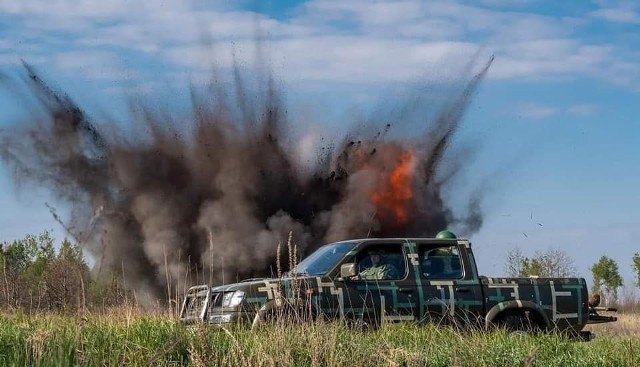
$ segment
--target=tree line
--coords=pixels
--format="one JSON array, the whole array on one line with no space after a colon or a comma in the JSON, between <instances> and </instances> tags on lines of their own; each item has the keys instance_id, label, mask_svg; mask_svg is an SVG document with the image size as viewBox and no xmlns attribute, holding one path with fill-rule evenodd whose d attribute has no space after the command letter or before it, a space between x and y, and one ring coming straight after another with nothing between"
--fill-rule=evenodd
<instances>
[{"instance_id":1,"label":"tree line","mask_svg":"<svg viewBox=\"0 0 640 367\"><path fill-rule=\"evenodd\" d=\"M572 258L560 249L550 248L544 251L538 251L531 257L524 256L519 248L510 251L507 255L505 268L508 276L515 277L571 277L578 276ZM620 274L618 264L614 259L604 255L590 267L592 278L591 292L603 295L606 302L613 303L618 302L618 289L623 286L624 282ZM631 266L635 273L634 285L640 288L640 253L635 253L632 257Z\"/></svg>"},{"instance_id":2,"label":"tree line","mask_svg":"<svg viewBox=\"0 0 640 367\"><path fill-rule=\"evenodd\" d=\"M86 261L80 245L65 239L56 247L50 232L45 231L37 235L30 234L19 240L0 242L0 308L9 309L27 309L33 311L74 311L115 306L127 303L134 299L132 292L125 289L122 277L116 271L98 276L92 272ZM536 252L532 257L524 256L521 250L516 247L507 254L505 269L509 277L571 277L578 276L573 259L560 249L554 248ZM610 303L618 301L618 289L624 285L617 262L608 256L603 256L590 267L592 275L592 287L591 292L600 294ZM635 273L634 285L640 288L640 253L634 253L631 265Z\"/></svg>"},{"instance_id":3,"label":"tree line","mask_svg":"<svg viewBox=\"0 0 640 367\"><path fill-rule=\"evenodd\" d=\"M76 311L122 304L130 300L130 294L124 289L122 280L114 272L98 278L93 276L84 256L80 245L65 239L56 247L50 232L45 231L37 235L28 235L18 240L0 243L0 307L6 309L26 309L32 311Z\"/></svg>"}]
</instances>

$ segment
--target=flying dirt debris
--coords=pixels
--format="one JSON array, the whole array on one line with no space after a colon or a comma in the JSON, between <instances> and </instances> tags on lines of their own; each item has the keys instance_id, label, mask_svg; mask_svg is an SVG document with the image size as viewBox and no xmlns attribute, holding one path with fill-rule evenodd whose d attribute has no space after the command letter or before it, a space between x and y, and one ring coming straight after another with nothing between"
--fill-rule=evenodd
<instances>
[{"instance_id":1,"label":"flying dirt debris","mask_svg":"<svg viewBox=\"0 0 640 367\"><path fill-rule=\"evenodd\" d=\"M109 269L125 275L128 286L136 290L139 300L151 302L166 297L167 284L213 282L267 275L275 262L276 247L292 232L300 255L305 255L324 243L346 238L400 236L429 236L444 228L454 228L468 236L481 227L480 189L470 196L464 217L457 217L443 198L443 188L466 167L459 155L446 155L473 93L492 63L491 58L479 73L466 82L447 100L430 107L439 111L408 138L390 137L389 131L408 115L407 108L393 108L398 111L382 124L368 123L364 134L351 129L343 140L323 145L312 167L302 169L289 127L282 96L271 77L254 89L247 88L249 78L232 69L234 86L214 81L202 92L191 90L191 120L178 123L174 116L142 106L127 125L93 120L67 94L49 87L29 64L24 63L24 74L0 80L5 90L21 95L28 117L0 133L0 156L18 181L48 188L62 205L70 207L70 217L64 219L65 226L93 256L102 274Z\"/></svg>"}]
</instances>

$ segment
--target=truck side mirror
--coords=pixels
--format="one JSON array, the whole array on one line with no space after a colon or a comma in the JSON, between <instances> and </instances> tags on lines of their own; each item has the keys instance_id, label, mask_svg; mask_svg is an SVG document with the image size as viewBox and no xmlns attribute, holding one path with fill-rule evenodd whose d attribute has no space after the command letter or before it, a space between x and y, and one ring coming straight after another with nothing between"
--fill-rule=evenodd
<instances>
[{"instance_id":1,"label":"truck side mirror","mask_svg":"<svg viewBox=\"0 0 640 367\"><path fill-rule=\"evenodd\" d=\"M341 265L340 272L340 277L344 279L348 279L357 275L357 272L356 263L346 263Z\"/></svg>"}]
</instances>

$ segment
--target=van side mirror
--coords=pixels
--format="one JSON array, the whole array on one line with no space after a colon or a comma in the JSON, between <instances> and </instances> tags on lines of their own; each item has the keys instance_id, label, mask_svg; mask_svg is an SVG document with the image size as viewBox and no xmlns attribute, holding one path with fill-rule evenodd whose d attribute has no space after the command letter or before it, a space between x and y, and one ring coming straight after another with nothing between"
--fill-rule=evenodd
<instances>
[{"instance_id":1,"label":"van side mirror","mask_svg":"<svg viewBox=\"0 0 640 367\"><path fill-rule=\"evenodd\" d=\"M357 275L357 272L356 263L346 263L341 265L340 272L340 277L344 279L348 279Z\"/></svg>"}]
</instances>

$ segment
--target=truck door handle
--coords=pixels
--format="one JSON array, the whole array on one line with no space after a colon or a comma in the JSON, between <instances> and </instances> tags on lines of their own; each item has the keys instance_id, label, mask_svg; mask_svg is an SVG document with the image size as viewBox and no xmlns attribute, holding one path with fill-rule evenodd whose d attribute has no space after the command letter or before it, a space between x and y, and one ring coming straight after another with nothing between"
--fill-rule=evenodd
<instances>
[{"instance_id":1,"label":"truck door handle","mask_svg":"<svg viewBox=\"0 0 640 367\"><path fill-rule=\"evenodd\" d=\"M454 290L458 293L466 293L470 292L470 288L466 287L458 287Z\"/></svg>"},{"instance_id":2,"label":"truck door handle","mask_svg":"<svg viewBox=\"0 0 640 367\"><path fill-rule=\"evenodd\" d=\"M397 290L400 292L405 293L409 293L413 292L413 288L407 287L402 287Z\"/></svg>"}]
</instances>

